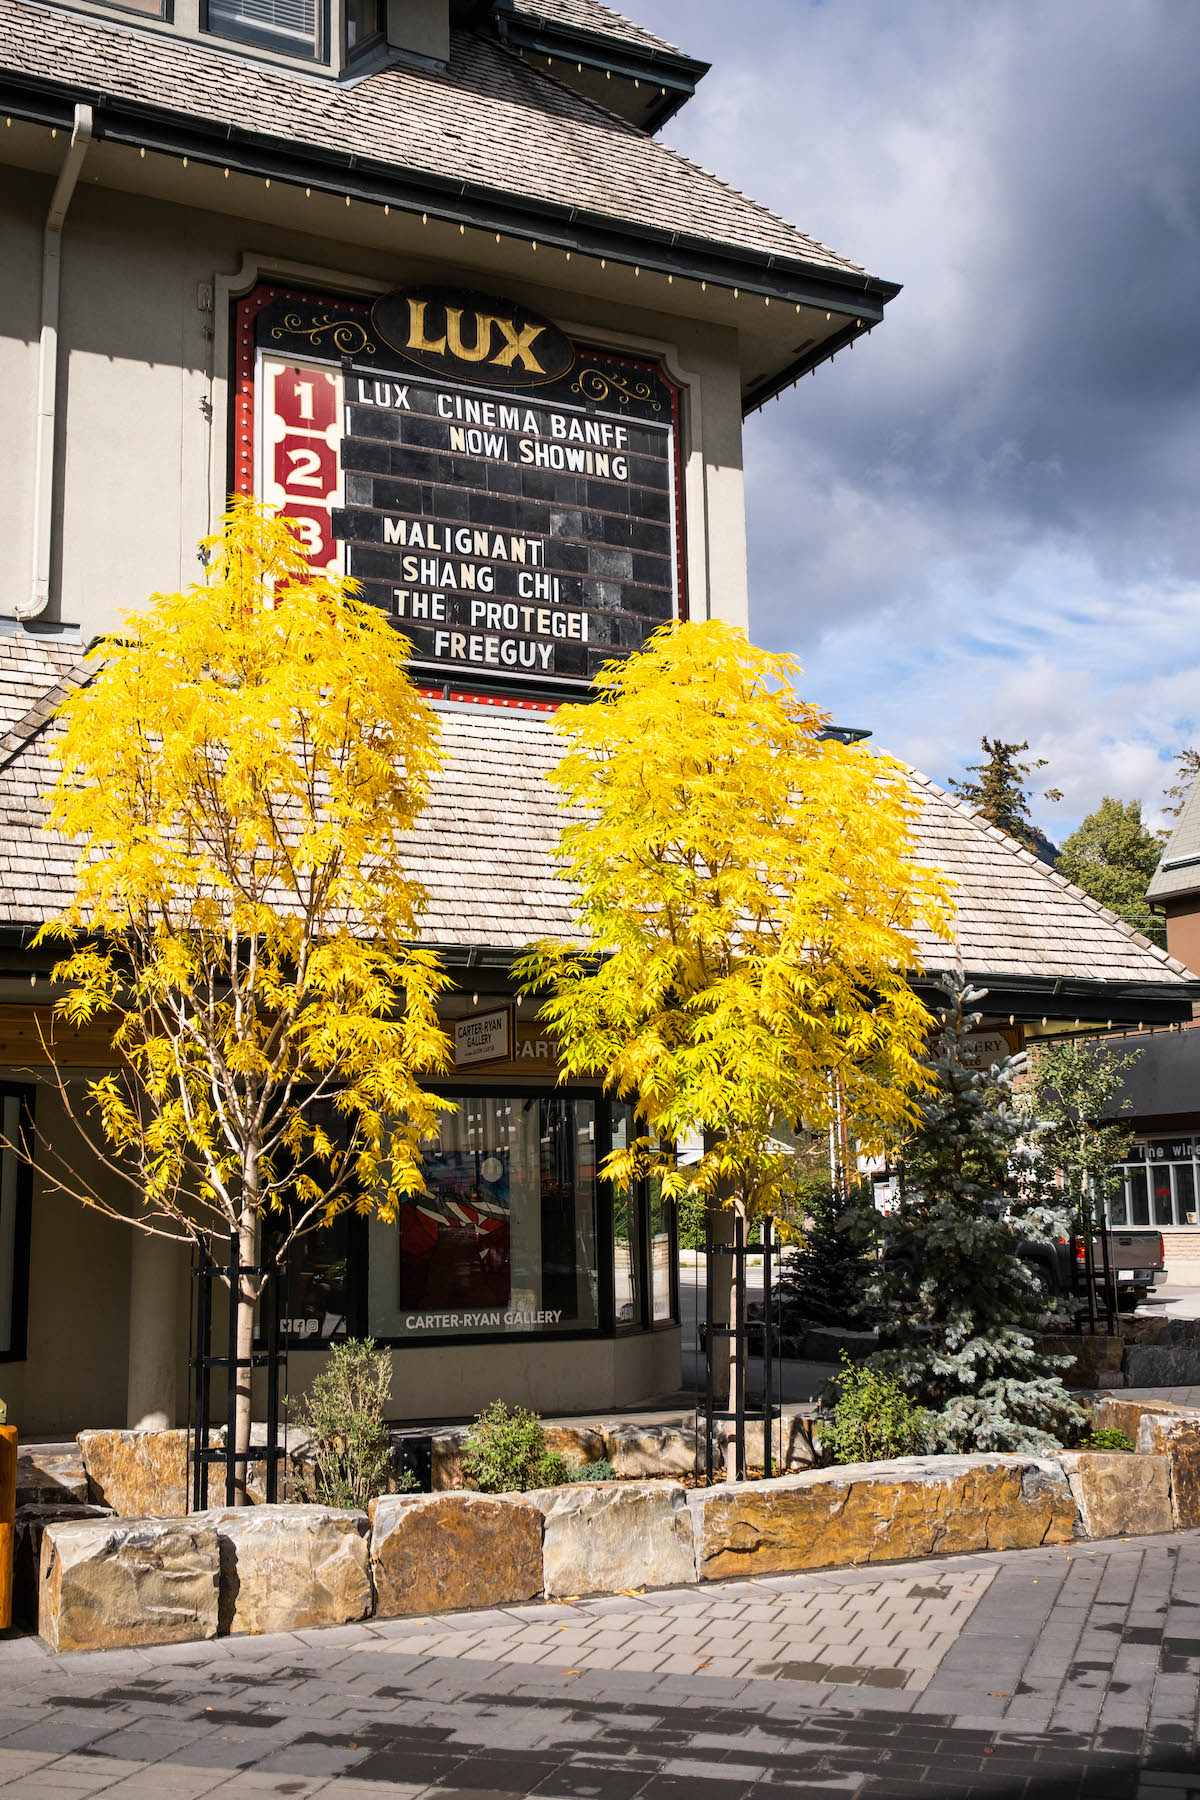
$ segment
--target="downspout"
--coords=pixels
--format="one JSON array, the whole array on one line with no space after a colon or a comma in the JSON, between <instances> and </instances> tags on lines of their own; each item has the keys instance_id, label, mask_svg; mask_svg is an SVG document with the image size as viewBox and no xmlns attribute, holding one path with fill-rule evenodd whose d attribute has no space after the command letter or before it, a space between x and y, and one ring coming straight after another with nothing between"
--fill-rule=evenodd
<instances>
[{"instance_id":1,"label":"downspout","mask_svg":"<svg viewBox=\"0 0 1200 1800\"><path fill-rule=\"evenodd\" d=\"M93 115L91 106L79 102L75 107L71 141L57 179L44 226L38 392L34 472L32 585L29 600L16 604L15 613L20 621L39 617L49 602L54 490L54 464L57 417L57 375L61 277L61 245L64 220L93 135Z\"/></svg>"}]
</instances>

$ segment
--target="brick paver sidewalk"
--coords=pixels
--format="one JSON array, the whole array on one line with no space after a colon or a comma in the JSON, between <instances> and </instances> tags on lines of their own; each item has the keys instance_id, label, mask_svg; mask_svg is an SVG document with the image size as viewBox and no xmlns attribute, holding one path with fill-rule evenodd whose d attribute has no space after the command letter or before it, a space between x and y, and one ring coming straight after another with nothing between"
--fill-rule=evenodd
<instances>
[{"instance_id":1,"label":"brick paver sidewalk","mask_svg":"<svg viewBox=\"0 0 1200 1800\"><path fill-rule=\"evenodd\" d=\"M33 1639L0 1643L0 1796L119 1797L281 1795L328 1800L478 1800L534 1795L540 1800L895 1800L918 1794L1059 1800L1078 1795L1200 1800L1196 1721L1200 1651L1200 1532L1161 1538L781 1578L199 1645L55 1658Z\"/></svg>"}]
</instances>

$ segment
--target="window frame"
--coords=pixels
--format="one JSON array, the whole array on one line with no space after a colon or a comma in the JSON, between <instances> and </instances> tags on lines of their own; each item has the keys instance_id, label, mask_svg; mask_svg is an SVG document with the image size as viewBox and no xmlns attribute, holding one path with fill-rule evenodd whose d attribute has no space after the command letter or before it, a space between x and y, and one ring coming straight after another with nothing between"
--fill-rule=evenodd
<instances>
[{"instance_id":1,"label":"window frame","mask_svg":"<svg viewBox=\"0 0 1200 1800\"><path fill-rule=\"evenodd\" d=\"M212 0L201 0L200 21L202 33L221 42L238 43L287 57L297 62L329 64L330 58L330 0L314 0L314 33L311 51L306 51L298 47L299 39L290 40L269 28L248 22L242 27L217 26L212 23ZM173 4L173 0L165 0L166 4Z\"/></svg>"}]
</instances>

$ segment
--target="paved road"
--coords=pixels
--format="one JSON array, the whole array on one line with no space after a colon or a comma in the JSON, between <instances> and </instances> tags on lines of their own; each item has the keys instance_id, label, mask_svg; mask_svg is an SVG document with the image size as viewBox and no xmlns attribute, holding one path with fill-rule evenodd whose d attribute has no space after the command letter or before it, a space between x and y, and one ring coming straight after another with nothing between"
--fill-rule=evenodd
<instances>
[{"instance_id":1,"label":"paved road","mask_svg":"<svg viewBox=\"0 0 1200 1800\"><path fill-rule=\"evenodd\" d=\"M0 1643L0 1795L199 1800L200 1796L290 1795L302 1800L516 1800L889 1800L932 1795L1063 1800L1078 1795L1170 1800L1200 1797L1196 1721L1200 1659L1200 1532L1163 1538L772 1579L274 1637L55 1659L32 1639Z\"/></svg>"}]
</instances>

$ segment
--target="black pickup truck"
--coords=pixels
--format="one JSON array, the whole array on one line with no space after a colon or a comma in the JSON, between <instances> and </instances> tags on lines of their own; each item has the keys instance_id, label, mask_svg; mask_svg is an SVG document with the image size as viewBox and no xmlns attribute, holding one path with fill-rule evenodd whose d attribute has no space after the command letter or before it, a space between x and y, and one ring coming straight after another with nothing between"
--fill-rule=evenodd
<instances>
[{"instance_id":1,"label":"black pickup truck","mask_svg":"<svg viewBox=\"0 0 1200 1800\"><path fill-rule=\"evenodd\" d=\"M1130 1311L1144 1300L1151 1289L1165 1278L1164 1238L1156 1228L1117 1228L1108 1230L1109 1264L1115 1281L1119 1307ZM1077 1300L1087 1297L1086 1246L1082 1238L1063 1238L1054 1243L1026 1240L1021 1245L1021 1255L1037 1269L1048 1294L1056 1299ZM1104 1248L1099 1234L1093 1239L1093 1259L1096 1284L1100 1287L1104 1278Z\"/></svg>"}]
</instances>

